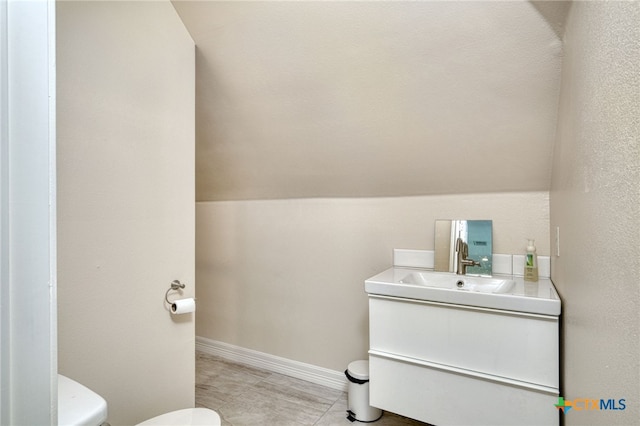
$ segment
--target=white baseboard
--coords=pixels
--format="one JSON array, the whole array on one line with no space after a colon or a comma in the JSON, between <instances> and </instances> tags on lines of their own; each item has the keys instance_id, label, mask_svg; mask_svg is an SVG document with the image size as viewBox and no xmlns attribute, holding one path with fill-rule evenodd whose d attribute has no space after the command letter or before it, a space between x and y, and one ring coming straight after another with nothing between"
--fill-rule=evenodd
<instances>
[{"instance_id":1,"label":"white baseboard","mask_svg":"<svg viewBox=\"0 0 640 426\"><path fill-rule=\"evenodd\" d=\"M232 361L246 364L255 367L297 378L338 390L346 391L348 382L343 372L328 369L276 356L218 341L196 336L196 350L209 354L218 356Z\"/></svg>"}]
</instances>

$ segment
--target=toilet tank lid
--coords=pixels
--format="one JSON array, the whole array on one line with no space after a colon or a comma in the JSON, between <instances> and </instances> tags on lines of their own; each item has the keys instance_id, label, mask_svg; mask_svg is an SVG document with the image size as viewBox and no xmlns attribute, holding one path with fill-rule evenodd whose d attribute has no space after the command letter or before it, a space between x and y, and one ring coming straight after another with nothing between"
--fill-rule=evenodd
<instances>
[{"instance_id":1,"label":"toilet tank lid","mask_svg":"<svg viewBox=\"0 0 640 426\"><path fill-rule=\"evenodd\" d=\"M89 426L95 426L104 423L107 419L107 403L101 396L79 383L65 376L58 374L58 425Z\"/></svg>"}]
</instances>

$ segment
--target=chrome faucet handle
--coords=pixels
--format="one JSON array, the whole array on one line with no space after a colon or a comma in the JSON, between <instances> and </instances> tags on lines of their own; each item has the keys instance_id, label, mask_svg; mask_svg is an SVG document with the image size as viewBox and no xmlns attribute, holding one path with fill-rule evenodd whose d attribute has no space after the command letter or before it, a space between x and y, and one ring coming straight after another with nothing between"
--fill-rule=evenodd
<instances>
[{"instance_id":1,"label":"chrome faucet handle","mask_svg":"<svg viewBox=\"0 0 640 426\"><path fill-rule=\"evenodd\" d=\"M457 267L456 274L461 275L466 275L466 268L470 266L481 266L480 262L472 259L467 259L468 253L468 244L463 241L459 236L456 241L457 263Z\"/></svg>"}]
</instances>

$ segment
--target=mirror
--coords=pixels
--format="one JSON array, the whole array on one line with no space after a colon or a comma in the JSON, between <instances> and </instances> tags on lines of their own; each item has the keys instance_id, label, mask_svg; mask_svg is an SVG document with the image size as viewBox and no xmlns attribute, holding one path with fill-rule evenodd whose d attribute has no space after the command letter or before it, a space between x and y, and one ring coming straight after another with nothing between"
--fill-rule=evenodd
<instances>
[{"instance_id":1,"label":"mirror","mask_svg":"<svg viewBox=\"0 0 640 426\"><path fill-rule=\"evenodd\" d=\"M436 220L435 227L435 247L434 270L439 271L458 273L458 255L463 247L459 242L457 245L458 237L466 246L466 259L472 260L472 265L461 267L466 275L492 276L492 220Z\"/></svg>"}]
</instances>

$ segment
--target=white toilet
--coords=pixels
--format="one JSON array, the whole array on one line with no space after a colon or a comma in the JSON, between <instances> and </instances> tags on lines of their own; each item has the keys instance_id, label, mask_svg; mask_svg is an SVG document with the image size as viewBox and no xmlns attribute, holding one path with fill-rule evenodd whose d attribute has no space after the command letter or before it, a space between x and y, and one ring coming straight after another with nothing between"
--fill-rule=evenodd
<instances>
[{"instance_id":1,"label":"white toilet","mask_svg":"<svg viewBox=\"0 0 640 426\"><path fill-rule=\"evenodd\" d=\"M189 408L166 413L140 423L138 426L144 426L179 425L206 426L204 425L217 426L221 425L221 420L219 416L215 411L205 408Z\"/></svg>"},{"instance_id":2,"label":"white toilet","mask_svg":"<svg viewBox=\"0 0 640 426\"><path fill-rule=\"evenodd\" d=\"M65 376L58 374L58 424L66 426L71 425L94 426L100 425L107 421L107 403L102 397L86 387L75 381Z\"/></svg>"},{"instance_id":3,"label":"white toilet","mask_svg":"<svg viewBox=\"0 0 640 426\"><path fill-rule=\"evenodd\" d=\"M101 396L77 382L62 375L58 375L58 424L66 426L98 426L107 422L107 403ZM146 426L159 425L169 426L173 425L214 426L221 426L221 419L215 411L204 408L189 408L163 414L138 424Z\"/></svg>"}]
</instances>

